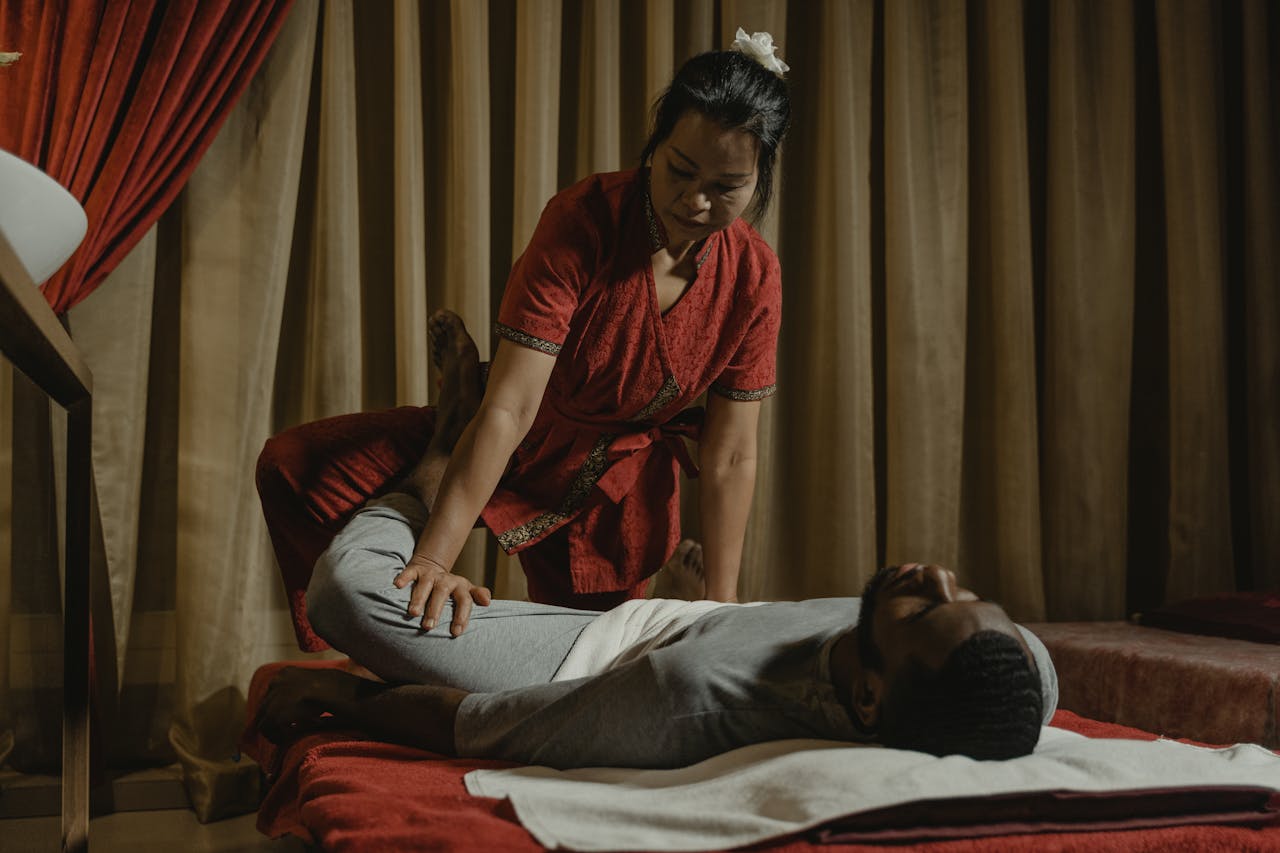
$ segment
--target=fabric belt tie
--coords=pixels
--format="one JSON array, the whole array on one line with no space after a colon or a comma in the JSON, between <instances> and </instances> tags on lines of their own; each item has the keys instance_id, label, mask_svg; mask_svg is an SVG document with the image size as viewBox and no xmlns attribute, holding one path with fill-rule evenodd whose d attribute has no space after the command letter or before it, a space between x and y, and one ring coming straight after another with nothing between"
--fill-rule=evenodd
<instances>
[{"instance_id":1,"label":"fabric belt tie","mask_svg":"<svg viewBox=\"0 0 1280 853\"><path fill-rule=\"evenodd\" d=\"M607 451L609 466L596 485L615 503L631 492L654 451L662 447L676 460L687 476L697 479L700 470L690 454L686 441L699 441L705 411L699 407L683 411L669 422L645 430L619 435L610 444Z\"/></svg>"}]
</instances>

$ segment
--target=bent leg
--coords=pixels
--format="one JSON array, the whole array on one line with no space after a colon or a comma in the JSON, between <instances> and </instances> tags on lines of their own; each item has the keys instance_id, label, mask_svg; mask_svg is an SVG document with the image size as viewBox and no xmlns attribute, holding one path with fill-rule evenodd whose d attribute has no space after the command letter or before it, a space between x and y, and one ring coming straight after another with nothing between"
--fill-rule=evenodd
<instances>
[{"instance_id":1,"label":"bent leg","mask_svg":"<svg viewBox=\"0 0 1280 853\"><path fill-rule=\"evenodd\" d=\"M352 727L360 728L380 739L407 744L442 754L455 755L454 730L458 708L467 694L463 691L437 686L379 684L338 670L288 667L278 673L268 686L251 726L272 742L281 746L313 731Z\"/></svg>"},{"instance_id":2,"label":"bent leg","mask_svg":"<svg viewBox=\"0 0 1280 853\"><path fill-rule=\"evenodd\" d=\"M305 592L315 562L354 511L420 462L432 438L437 414L433 408L402 407L396 409L334 417L291 428L268 440L257 461L257 486L274 551L279 564L299 644L306 651L321 651L326 645L314 632L306 614Z\"/></svg>"},{"instance_id":3,"label":"bent leg","mask_svg":"<svg viewBox=\"0 0 1280 853\"><path fill-rule=\"evenodd\" d=\"M478 407L482 393L478 350L458 315L442 309L431 316L429 331L442 380L440 404L436 409L407 407L381 412L341 416L299 426L270 439L259 457L257 483L265 517L282 574L298 640L303 650L318 651L326 646L313 630L306 612L305 592L314 564L347 518L371 496L396 488L410 491L428 505L432 503L455 443Z\"/></svg>"},{"instance_id":4,"label":"bent leg","mask_svg":"<svg viewBox=\"0 0 1280 853\"><path fill-rule=\"evenodd\" d=\"M318 561L307 593L312 622L321 637L386 681L447 686L473 692L500 691L549 682L583 629L596 617L597 613L526 602L497 600L488 606L474 606L466 631L456 639L450 634L451 600L438 626L430 632L421 631L418 618L407 615L411 587L399 589L392 582L411 556L419 530L426 520L425 506L407 494L394 493L371 502L352 517Z\"/></svg>"}]
</instances>

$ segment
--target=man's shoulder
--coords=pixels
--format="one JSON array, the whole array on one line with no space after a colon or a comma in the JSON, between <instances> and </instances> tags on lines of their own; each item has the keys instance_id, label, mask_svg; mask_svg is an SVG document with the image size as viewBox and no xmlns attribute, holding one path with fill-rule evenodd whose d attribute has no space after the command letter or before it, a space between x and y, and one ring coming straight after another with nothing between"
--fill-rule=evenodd
<instances>
[{"instance_id":1,"label":"man's shoulder","mask_svg":"<svg viewBox=\"0 0 1280 853\"><path fill-rule=\"evenodd\" d=\"M740 606L755 606L772 609L809 611L817 613L836 613L856 616L860 603L860 599L856 597L838 596L836 597L821 597L796 600L780 600L748 603Z\"/></svg>"},{"instance_id":2,"label":"man's shoulder","mask_svg":"<svg viewBox=\"0 0 1280 853\"><path fill-rule=\"evenodd\" d=\"M853 627L857 621L860 599L845 597L833 597L790 601L755 602L738 605L726 605L719 607L700 617L697 622L698 633L719 635L739 633L743 638L759 637L766 642L790 642L807 637L821 639L835 632Z\"/></svg>"}]
</instances>

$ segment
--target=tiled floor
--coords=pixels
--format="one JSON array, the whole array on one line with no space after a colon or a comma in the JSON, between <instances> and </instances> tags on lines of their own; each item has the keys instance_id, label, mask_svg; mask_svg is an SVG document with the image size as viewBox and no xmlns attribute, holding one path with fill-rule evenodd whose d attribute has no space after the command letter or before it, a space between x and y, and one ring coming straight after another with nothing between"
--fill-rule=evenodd
<instances>
[{"instance_id":1,"label":"tiled floor","mask_svg":"<svg viewBox=\"0 0 1280 853\"><path fill-rule=\"evenodd\" d=\"M273 841L258 833L254 825L255 815L251 814L203 825L198 822L193 812L184 808L158 811L123 812L92 819L90 823L90 850L96 853L231 853L298 853L307 849L301 841L291 838ZM60 819L55 817L0 819L0 845L6 853L45 853L58 850Z\"/></svg>"}]
</instances>

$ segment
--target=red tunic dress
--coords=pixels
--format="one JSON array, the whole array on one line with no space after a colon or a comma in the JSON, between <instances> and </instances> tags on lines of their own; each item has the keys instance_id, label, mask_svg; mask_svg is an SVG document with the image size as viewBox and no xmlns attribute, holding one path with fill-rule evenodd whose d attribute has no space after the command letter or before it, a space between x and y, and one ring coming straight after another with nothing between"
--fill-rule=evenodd
<instances>
[{"instance_id":1,"label":"red tunic dress","mask_svg":"<svg viewBox=\"0 0 1280 853\"><path fill-rule=\"evenodd\" d=\"M481 517L508 553L522 552L565 527L569 578L574 594L602 593L632 588L666 562L679 540L678 466L688 460L683 437L696 438L697 422L679 414L708 389L737 400L768 397L775 389L775 358L781 306L780 270L774 251L741 218L699 246L696 278L665 315L659 309L650 256L662 246L659 224L651 209L644 170L595 175L556 195L548 204L529 245L512 269L496 327L498 336L557 356L541 410ZM545 572L564 573L563 554L546 554L557 563L545 566L536 548L521 557L532 585Z\"/></svg>"},{"instance_id":2,"label":"red tunic dress","mask_svg":"<svg viewBox=\"0 0 1280 853\"><path fill-rule=\"evenodd\" d=\"M697 278L665 315L659 311L650 258L662 246L660 229L649 205L644 171L594 175L550 200L527 250L515 264L500 311L496 333L512 341L558 356L540 411L481 517L506 551L520 555L533 601L602 610L644 592L644 580L668 560L679 538L678 469L687 456L683 438L697 438L698 413L680 413L708 389L734 399L759 400L774 391L776 342L780 323L780 272L774 252L740 219L699 247ZM257 484L301 648L314 651L327 647L306 618L305 593L314 563L352 512L421 459L434 429L434 408L403 407L328 418L288 429L268 441L258 460Z\"/></svg>"}]
</instances>

